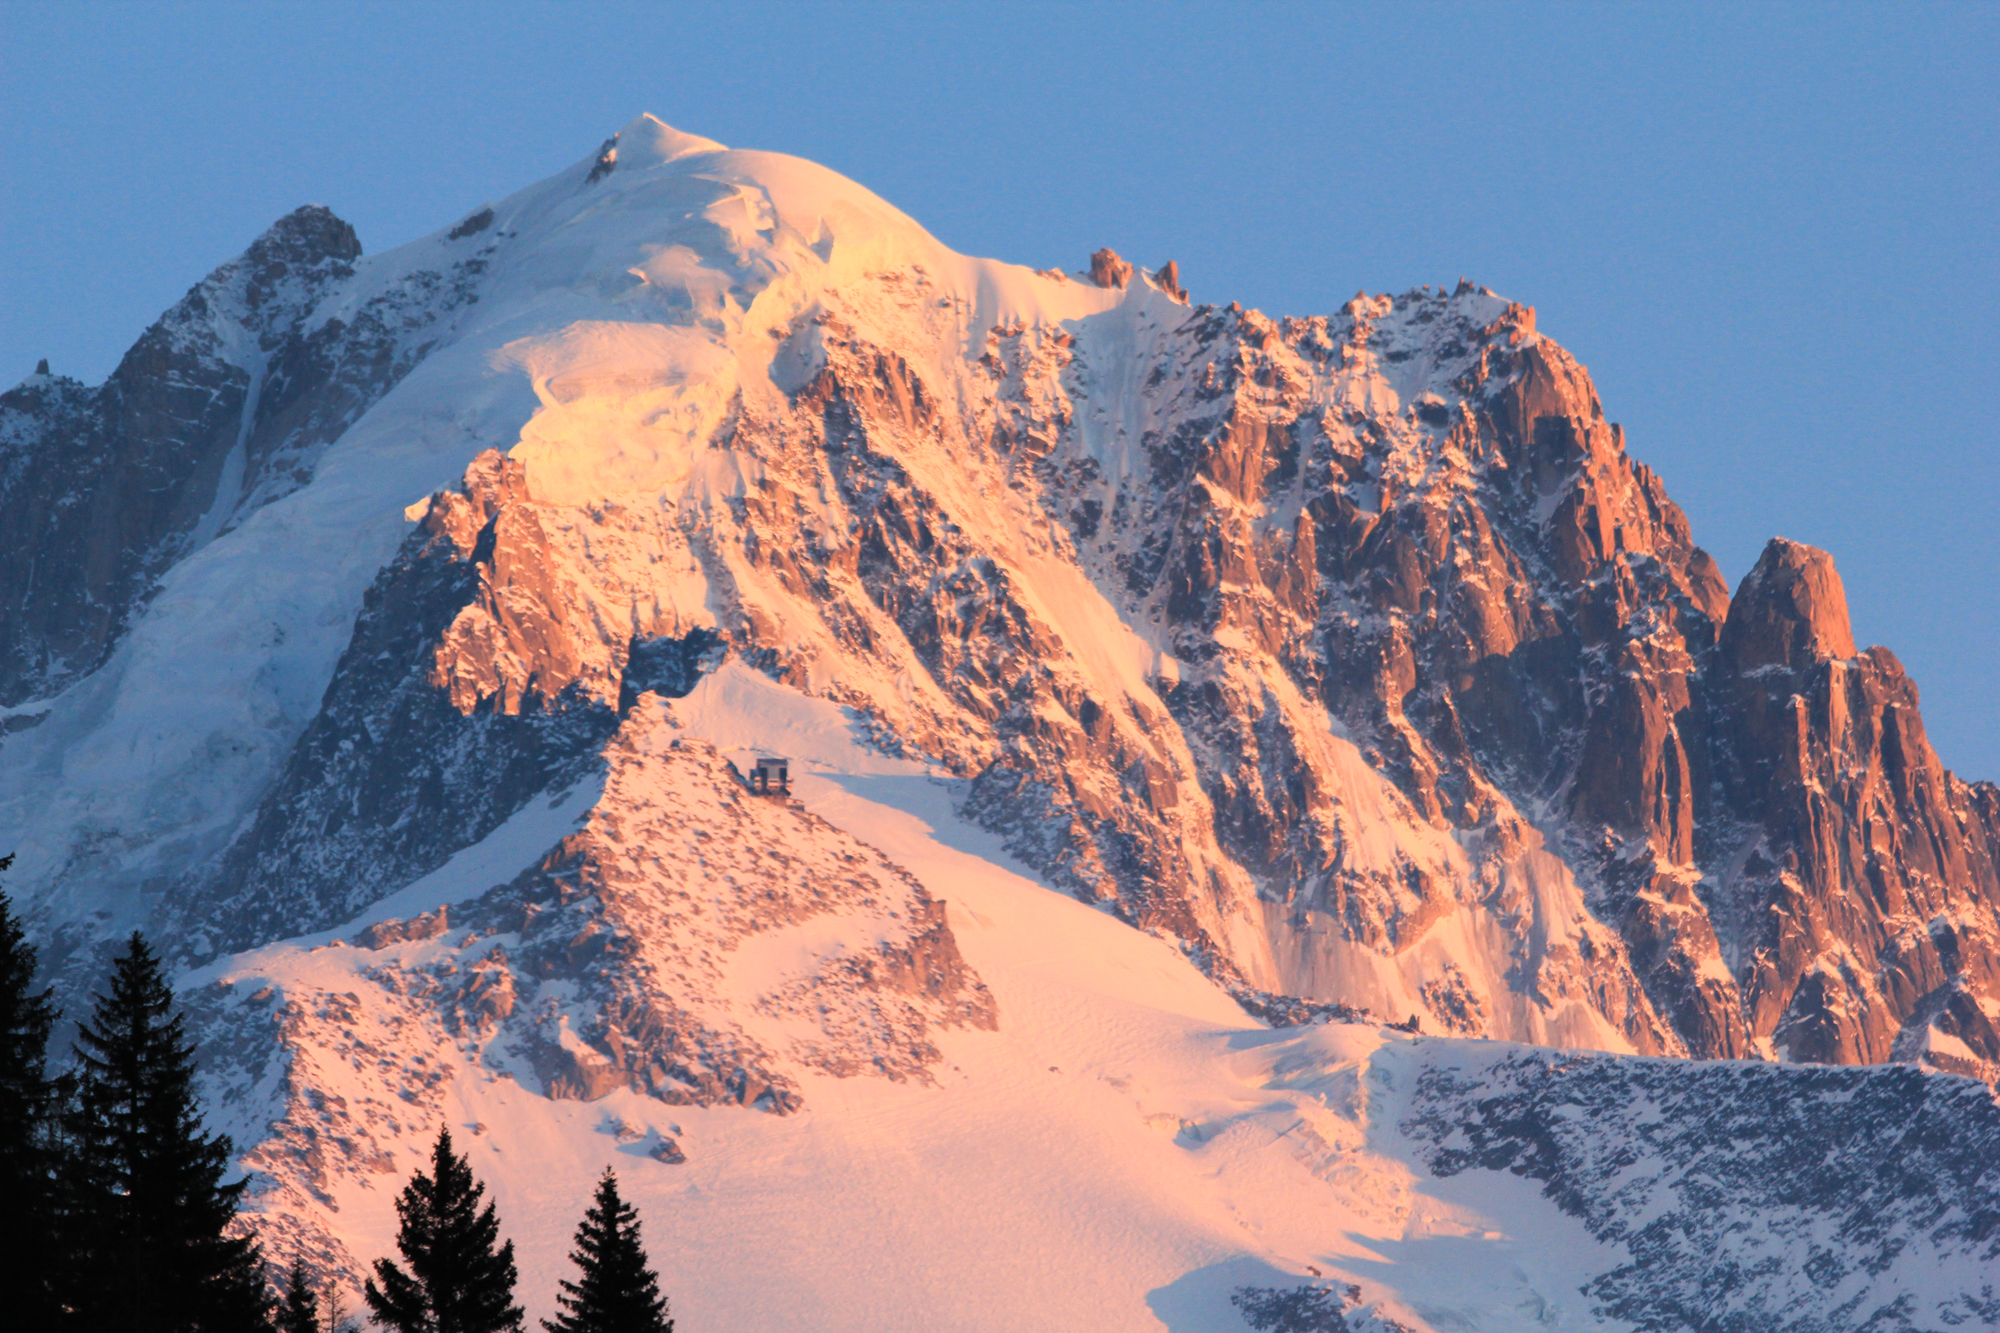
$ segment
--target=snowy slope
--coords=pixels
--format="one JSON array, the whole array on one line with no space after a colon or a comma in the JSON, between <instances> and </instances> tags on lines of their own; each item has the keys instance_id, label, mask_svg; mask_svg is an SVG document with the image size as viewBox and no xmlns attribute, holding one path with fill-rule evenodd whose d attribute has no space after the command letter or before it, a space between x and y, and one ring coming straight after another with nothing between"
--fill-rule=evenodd
<instances>
[{"instance_id":1,"label":"snowy slope","mask_svg":"<svg viewBox=\"0 0 2000 1333\"><path fill-rule=\"evenodd\" d=\"M1000 1023L940 1029L930 1076L890 1081L801 1070L802 1109L785 1117L671 1103L623 1088L590 1101L539 1097L478 1027L456 1029L409 979L521 948L518 934L465 928L375 949L310 937L215 965L214 1025L266 1060L273 1030L294 1084L289 1105L220 1071L215 1095L245 1140L266 1139L249 1161L281 1182L258 1199L296 1238L346 1271L393 1243L393 1194L441 1123L466 1143L520 1246L531 1315L545 1308L589 1180L610 1163L640 1207L679 1314L690 1328L1214 1330L1261 1327L1447 1330L1730 1327L1836 1329L1904 1300L1885 1328L1990 1321L1999 1118L1984 1086L1942 1075L1821 1071L1539 1054L1501 1043L1441 1041L1340 1024L1271 1031L1253 1022L1172 948L1021 874L991 838L952 815L949 785L853 744L850 715L742 675L672 705L681 725L748 752L780 744L806 759L802 806L886 855L944 899L968 968L988 983ZM540 843L582 823L589 792L525 814L384 908L420 916L478 892ZM747 961L749 992L813 966L790 946ZM1888 1156L1906 1172L1853 1197L1839 1193ZM1346 1323L1283 1323L1289 1308L1338 1311ZM1831 1155L1803 1178L1799 1150L1820 1142ZM1900 1143L1869 1143L1889 1123L1908 1124ZM1873 1104L1839 1124L1857 1097Z\"/></svg>"}]
</instances>

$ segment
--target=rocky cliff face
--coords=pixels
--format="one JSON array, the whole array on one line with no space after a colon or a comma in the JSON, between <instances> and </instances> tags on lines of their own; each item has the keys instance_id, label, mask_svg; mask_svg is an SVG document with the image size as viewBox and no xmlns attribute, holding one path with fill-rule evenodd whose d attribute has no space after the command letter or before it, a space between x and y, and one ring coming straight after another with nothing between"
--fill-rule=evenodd
<instances>
[{"instance_id":1,"label":"rocky cliff face","mask_svg":"<svg viewBox=\"0 0 2000 1333\"><path fill-rule=\"evenodd\" d=\"M2000 833L1992 784L1966 784L1944 770L1924 736L1916 687L1887 648L1854 649L1838 576L1823 552L1775 539L1742 585L1717 650L1710 696L1717 721L1714 850L1724 866L1718 897L1743 921L1735 936L1745 1024L1754 1037L1769 1037L1791 1058L1842 1064L1919 1057L1944 1067L1992 1078L1996 1059L1995 904L2000 902Z\"/></svg>"},{"instance_id":2,"label":"rocky cliff face","mask_svg":"<svg viewBox=\"0 0 2000 1333\"><path fill-rule=\"evenodd\" d=\"M257 432L265 358L298 361L301 323L326 288L349 276L360 248L352 228L323 208L303 208L279 221L241 257L211 274L144 334L105 383L92 390L73 380L38 373L0 398L0 545L9 595L0 609L0 703L13 704L49 694L98 666L157 578L225 520L284 435L268 409ZM249 440L262 445L252 468Z\"/></svg>"},{"instance_id":3,"label":"rocky cliff face","mask_svg":"<svg viewBox=\"0 0 2000 1333\"><path fill-rule=\"evenodd\" d=\"M538 800L522 821L544 828L554 844L509 881L407 918L382 915L348 937L257 958L270 979L252 988L227 981L193 995L206 1046L205 1071L227 1115L246 1103L254 1130L243 1142L289 1253L303 1250L325 1271L358 1274L366 1257L348 1252L322 1212L344 1191L377 1187L416 1128L449 1111L455 1078L505 1078L549 1100L595 1102L627 1089L666 1107L738 1106L781 1115L800 1109L802 1073L932 1082L942 1059L936 1040L947 1029L993 1030L1000 1018L992 994L961 957L941 902L878 851L780 797L752 795L728 760L678 727L666 702L649 693L600 746L604 770ZM615 1116L604 1130L672 1165L685 1159L671 1131L629 1129Z\"/></svg>"},{"instance_id":4,"label":"rocky cliff face","mask_svg":"<svg viewBox=\"0 0 2000 1333\"><path fill-rule=\"evenodd\" d=\"M38 375L7 396L0 514L19 589L0 624L10 725L40 721L49 695L114 652L123 626L191 613L147 600L176 561L269 510L251 544L315 520L314 460L381 418L459 480L410 511L418 526L372 565L372 585L316 584L293 618L326 646L280 689L243 674L260 757L238 765L204 836L118 829L117 871L193 960L339 925L488 837L542 794L596 777L644 700L678 697L724 661L851 710L875 746L962 782L962 809L1052 883L1179 943L1229 987L1359 1005L1445 1031L1651 1053L1865 1061L1912 1057L1980 1073L2000 1062L1996 789L1949 776L1924 740L1915 689L1885 649L1856 652L1829 557L1776 540L1733 598L1656 475L1630 457L1581 366L1536 330L1533 312L1472 286L1369 298L1306 320L1188 302L1177 271L1150 274L1101 251L1084 274L1016 270L950 255L902 216L829 173L637 123L604 155L374 265L361 264L352 231L323 210L300 210L189 294L99 390ZM103 824L71 824L23 779L12 798L52 921L67 885L107 867ZM527 417L492 416L496 378L533 390ZM16 759L22 775L64 762L54 739ZM398 394L410 367L447 345L450 364ZM285 599L246 568L241 597Z\"/></svg>"},{"instance_id":5,"label":"rocky cliff face","mask_svg":"<svg viewBox=\"0 0 2000 1333\"><path fill-rule=\"evenodd\" d=\"M1619 1245L1622 1260L1583 1285L1598 1317L1639 1329L1760 1328L1831 1333L1854 1328L1977 1327L2000 1319L2000 1295L1989 1278L2000 1251L2000 1213L1993 1205L1991 1162L2000 1124L1989 1090L1963 1080L1931 1078L1911 1069L1789 1071L1746 1064L1664 1065L1660 1062L1510 1053L1418 1074L1403 1127L1438 1176L1492 1169L1529 1180L1599 1239ZM1841 1165L1850 1156L1869 1156L1881 1164L1862 1179ZM1910 1244L1919 1235L1936 1249L1918 1260ZM1757 1217L1754 1229L1736 1224L1747 1213Z\"/></svg>"},{"instance_id":6,"label":"rocky cliff face","mask_svg":"<svg viewBox=\"0 0 2000 1333\"><path fill-rule=\"evenodd\" d=\"M13 592L0 599L0 706L46 698L101 665L168 569L255 509L309 482L320 453L420 360L435 339L434 322L468 300L485 258L467 255L447 273L429 269L400 275L381 291L357 291L353 279L361 248L353 228L323 207L307 205L279 220L241 256L214 271L142 335L104 384L94 387L40 372L0 397L0 580Z\"/></svg>"}]
</instances>

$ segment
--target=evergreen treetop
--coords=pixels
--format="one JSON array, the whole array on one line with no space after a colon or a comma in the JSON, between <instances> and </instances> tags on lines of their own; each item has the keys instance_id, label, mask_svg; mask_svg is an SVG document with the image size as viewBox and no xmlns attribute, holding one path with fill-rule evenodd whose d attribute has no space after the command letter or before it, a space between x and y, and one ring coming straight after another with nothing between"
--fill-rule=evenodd
<instances>
[{"instance_id":1,"label":"evergreen treetop","mask_svg":"<svg viewBox=\"0 0 2000 1333\"><path fill-rule=\"evenodd\" d=\"M287 1284L279 1303L276 1316L277 1333L323 1333L320 1323L318 1298L311 1288L303 1261L295 1258L288 1275Z\"/></svg>"},{"instance_id":2,"label":"evergreen treetop","mask_svg":"<svg viewBox=\"0 0 2000 1333\"><path fill-rule=\"evenodd\" d=\"M203 1132L194 1083L194 1052L155 953L135 931L76 1041L77 1093L63 1121L67 1139L63 1165L64 1249L82 1277L67 1298L83 1327L145 1333L263 1333L269 1308L256 1242L230 1233L245 1180L223 1184L233 1146L226 1137Z\"/></svg>"},{"instance_id":3,"label":"evergreen treetop","mask_svg":"<svg viewBox=\"0 0 2000 1333\"><path fill-rule=\"evenodd\" d=\"M668 1305L642 1246L636 1210L619 1196L615 1174L607 1168L597 1187L594 1202L577 1229L571 1260L580 1269L578 1281L561 1280L557 1318L541 1321L547 1333L672 1333L673 1321L667 1317Z\"/></svg>"},{"instance_id":4,"label":"evergreen treetop","mask_svg":"<svg viewBox=\"0 0 2000 1333\"><path fill-rule=\"evenodd\" d=\"M48 989L33 991L38 952L29 943L8 895L0 891L0 1171L4 1171L10 1198L18 1181L42 1165L33 1130L48 1114L52 1088L46 1072L46 1047L57 1016ZM9 868L13 857L0 858L0 872Z\"/></svg>"},{"instance_id":5,"label":"evergreen treetop","mask_svg":"<svg viewBox=\"0 0 2000 1333\"><path fill-rule=\"evenodd\" d=\"M448 1130L441 1128L433 1153L432 1174L414 1174L396 1203L399 1216L398 1248L409 1270L386 1258L375 1261L375 1277L366 1282L363 1295L376 1320L399 1333L519 1333L524 1311L512 1303L518 1275L511 1241L499 1244L495 1205L480 1206L485 1188L474 1178L465 1159L454 1154Z\"/></svg>"},{"instance_id":6,"label":"evergreen treetop","mask_svg":"<svg viewBox=\"0 0 2000 1333\"><path fill-rule=\"evenodd\" d=\"M0 891L0 1199L5 1199L14 1241L0 1246L0 1286L29 1327L51 1326L57 1321L59 1251L54 1242L55 1196L51 1175L55 1162L52 1123L58 1104L57 1084L47 1076L46 1047L57 1015L47 990L32 989L38 958L6 894ZM0 857L0 872L9 868L13 857Z\"/></svg>"}]
</instances>

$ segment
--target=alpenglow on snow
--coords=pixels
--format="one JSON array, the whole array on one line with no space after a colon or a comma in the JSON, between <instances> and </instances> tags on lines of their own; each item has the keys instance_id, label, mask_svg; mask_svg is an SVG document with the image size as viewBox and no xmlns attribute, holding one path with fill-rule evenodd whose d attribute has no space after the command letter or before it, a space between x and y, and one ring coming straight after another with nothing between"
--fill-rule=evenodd
<instances>
[{"instance_id":1,"label":"alpenglow on snow","mask_svg":"<svg viewBox=\"0 0 2000 1333\"><path fill-rule=\"evenodd\" d=\"M70 1009L135 927L158 942L201 1039L208 1117L240 1147L266 1251L352 1285L392 1241L395 1191L444 1128L466 1152L517 1242L525 1300L554 1289L586 1184L614 1165L686 1329L1910 1329L1999 1324L2000 789L1943 770L1894 654L1855 645L1831 556L1776 537L1735 592L1534 311L1464 281L1293 319L1193 301L1202 277L1098 252L1068 272L958 256L869 190L799 158L728 149L643 116L564 172L378 256L326 208L300 208L191 290L98 387L37 371L0 404L0 850L18 856L7 882Z\"/></svg>"}]
</instances>

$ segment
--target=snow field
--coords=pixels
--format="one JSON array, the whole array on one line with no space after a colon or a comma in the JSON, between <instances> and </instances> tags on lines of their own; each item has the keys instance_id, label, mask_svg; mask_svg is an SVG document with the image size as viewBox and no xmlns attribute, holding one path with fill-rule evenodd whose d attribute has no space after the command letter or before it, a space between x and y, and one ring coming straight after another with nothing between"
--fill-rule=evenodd
<instances>
[{"instance_id":1,"label":"snow field","mask_svg":"<svg viewBox=\"0 0 2000 1333\"><path fill-rule=\"evenodd\" d=\"M1225 1330L1247 1327L1228 1301L1234 1286L1358 1282L1368 1305L1420 1329L1586 1328L1575 1265L1596 1247L1527 1181L1424 1180L1394 1130L1401 1085L1417 1071L1425 1044L1367 1027L1263 1030L1171 947L1020 873L986 834L955 819L947 784L856 745L846 712L727 668L672 707L683 730L744 754L773 750L793 756L796 796L807 809L882 851L945 900L962 954L998 999L1000 1030L935 1033L945 1057L932 1084L799 1073L806 1107L794 1115L669 1105L623 1089L592 1103L547 1099L507 1074L476 1065L440 1031L405 1031L399 1057L448 1070L434 1106L411 1115L391 1137L394 1170L341 1178L323 1220L358 1261L391 1251L394 1195L442 1122L471 1156L519 1249L529 1314L544 1314L595 1173L611 1163L645 1219L647 1239L685 1328L715 1330ZM588 791L553 809L542 800L444 869L372 910L369 919L415 914L475 893L587 810ZM369 995L369 970L385 963L406 974L443 940L385 950L277 945L216 969L237 984ZM764 955L745 976L807 965L784 950L808 941L752 938ZM346 1086L336 1061L320 1060L319 1081L351 1106L396 1089ZM676 1139L689 1161L670 1166L648 1156L661 1137Z\"/></svg>"}]
</instances>

